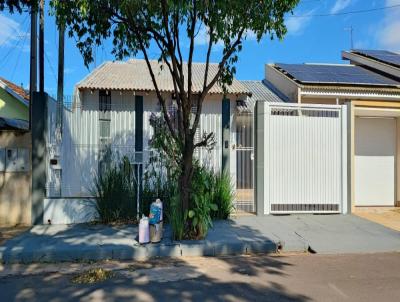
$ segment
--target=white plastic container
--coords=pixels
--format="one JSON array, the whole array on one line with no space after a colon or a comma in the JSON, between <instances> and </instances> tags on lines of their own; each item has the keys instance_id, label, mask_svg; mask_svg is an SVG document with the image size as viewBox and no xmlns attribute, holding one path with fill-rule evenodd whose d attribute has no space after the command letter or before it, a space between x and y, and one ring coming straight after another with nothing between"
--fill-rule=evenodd
<instances>
[{"instance_id":1,"label":"white plastic container","mask_svg":"<svg viewBox=\"0 0 400 302\"><path fill-rule=\"evenodd\" d=\"M145 244L150 242L150 237L149 222L148 217L144 216L141 217L139 224L139 243L141 244Z\"/></svg>"}]
</instances>

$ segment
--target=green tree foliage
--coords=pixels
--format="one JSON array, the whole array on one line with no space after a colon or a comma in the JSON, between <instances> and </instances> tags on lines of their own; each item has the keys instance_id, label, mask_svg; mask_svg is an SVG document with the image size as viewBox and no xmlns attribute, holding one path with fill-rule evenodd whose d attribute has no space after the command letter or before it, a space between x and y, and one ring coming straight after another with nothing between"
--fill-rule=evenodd
<instances>
[{"instance_id":1,"label":"green tree foliage","mask_svg":"<svg viewBox=\"0 0 400 302\"><path fill-rule=\"evenodd\" d=\"M162 111L172 139L179 148L177 163L180 167L179 189L182 212L188 211L194 170L193 163L193 156L195 148L207 146L213 142L213 133L205 133L201 141L195 143L194 138L199 122L204 99L212 87L217 83L224 85L230 84L236 71L235 66L244 40L250 35L255 36L258 41L264 36L281 39L285 34L284 16L296 6L299 0L186 0L50 0L59 24L66 23L70 36L77 37L77 46L83 55L86 65L92 61L94 45L101 45L105 39L110 39L114 42L112 52L118 60L141 53L145 58ZM158 49L158 58L169 72L173 81L177 105L178 124L176 128L167 111L166 96L161 93L155 77L157 70L150 64L149 51L151 44ZM201 92L194 94L192 66L196 36L202 27L207 31L208 41L204 55L206 64ZM209 73L210 55L216 44L223 45L217 71ZM193 116L192 107L197 108Z\"/></svg>"},{"instance_id":2,"label":"green tree foliage","mask_svg":"<svg viewBox=\"0 0 400 302\"><path fill-rule=\"evenodd\" d=\"M27 7L29 8L30 7L33 5L37 6L38 2L39 1L29 0L0 0L0 11L7 9L12 13L16 12L21 13L22 13L23 9Z\"/></svg>"}]
</instances>

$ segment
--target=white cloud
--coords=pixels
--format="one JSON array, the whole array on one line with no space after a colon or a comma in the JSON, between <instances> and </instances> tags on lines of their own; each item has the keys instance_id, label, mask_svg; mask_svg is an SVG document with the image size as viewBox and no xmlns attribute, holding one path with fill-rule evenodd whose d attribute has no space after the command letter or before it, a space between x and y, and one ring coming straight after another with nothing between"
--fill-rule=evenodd
<instances>
[{"instance_id":1,"label":"white cloud","mask_svg":"<svg viewBox=\"0 0 400 302\"><path fill-rule=\"evenodd\" d=\"M4 15L0 14L0 45L10 45L12 41L17 40L18 36L22 34L19 23L18 23L12 19Z\"/></svg>"},{"instance_id":2,"label":"white cloud","mask_svg":"<svg viewBox=\"0 0 400 302\"><path fill-rule=\"evenodd\" d=\"M199 29L196 36L194 41L196 45L208 45L210 39L209 36L209 31L207 27L203 25L199 28ZM223 41L219 41L212 46L219 48L223 47Z\"/></svg>"},{"instance_id":3,"label":"white cloud","mask_svg":"<svg viewBox=\"0 0 400 302\"><path fill-rule=\"evenodd\" d=\"M202 25L198 31L196 36L195 39L195 45L198 45L207 46L209 42L209 35L208 28ZM258 38L257 37L254 31L250 30L248 30L244 35L247 41L251 40L255 40ZM223 48L224 44L222 40L218 40L213 46L214 51Z\"/></svg>"},{"instance_id":4,"label":"white cloud","mask_svg":"<svg viewBox=\"0 0 400 302\"><path fill-rule=\"evenodd\" d=\"M369 41L365 40L358 40L354 42L354 49L366 49L370 48L370 44Z\"/></svg>"},{"instance_id":5,"label":"white cloud","mask_svg":"<svg viewBox=\"0 0 400 302\"><path fill-rule=\"evenodd\" d=\"M379 43L381 47L388 49L395 50L400 50L400 8L395 8L386 11L384 19L382 23L377 32L377 38ZM385 6L400 5L400 0L386 0Z\"/></svg>"},{"instance_id":6,"label":"white cloud","mask_svg":"<svg viewBox=\"0 0 400 302\"><path fill-rule=\"evenodd\" d=\"M334 14L339 12L346 8L351 4L351 0L337 0L332 8L331 7L330 13Z\"/></svg>"},{"instance_id":7,"label":"white cloud","mask_svg":"<svg viewBox=\"0 0 400 302\"><path fill-rule=\"evenodd\" d=\"M304 13L295 13L294 16L288 14L285 24L287 28L288 32L288 35L297 35L303 33L304 29L308 26L312 19L312 16L316 9L316 8ZM295 17L296 15L300 16L302 17Z\"/></svg>"},{"instance_id":8,"label":"white cloud","mask_svg":"<svg viewBox=\"0 0 400 302\"><path fill-rule=\"evenodd\" d=\"M75 69L73 68L66 67L64 70L64 74L68 75L74 73L75 71Z\"/></svg>"},{"instance_id":9,"label":"white cloud","mask_svg":"<svg viewBox=\"0 0 400 302\"><path fill-rule=\"evenodd\" d=\"M194 41L196 45L207 45L209 41L209 37L207 29L205 26L201 26L198 31Z\"/></svg>"},{"instance_id":10,"label":"white cloud","mask_svg":"<svg viewBox=\"0 0 400 302\"><path fill-rule=\"evenodd\" d=\"M20 49L24 52L30 52L30 44L29 42L30 38L30 34L26 33L21 30L21 25L17 22L13 20L13 19L2 14L0 14L0 46L12 47L16 47L18 42L18 49Z\"/></svg>"},{"instance_id":11,"label":"white cloud","mask_svg":"<svg viewBox=\"0 0 400 302\"><path fill-rule=\"evenodd\" d=\"M246 40L250 41L253 40L257 40L257 36L255 32L252 30L248 30L245 32L245 36Z\"/></svg>"}]
</instances>

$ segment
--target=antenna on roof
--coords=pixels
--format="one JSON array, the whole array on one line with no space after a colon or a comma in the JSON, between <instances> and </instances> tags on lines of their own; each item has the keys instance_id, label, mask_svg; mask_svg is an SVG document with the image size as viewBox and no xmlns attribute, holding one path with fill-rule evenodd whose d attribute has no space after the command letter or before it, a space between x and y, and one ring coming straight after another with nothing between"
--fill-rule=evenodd
<instances>
[{"instance_id":1,"label":"antenna on roof","mask_svg":"<svg viewBox=\"0 0 400 302\"><path fill-rule=\"evenodd\" d=\"M345 31L349 31L350 35L350 48L351 50L354 49L353 40L353 33L354 29L353 26L348 27L344 28Z\"/></svg>"}]
</instances>

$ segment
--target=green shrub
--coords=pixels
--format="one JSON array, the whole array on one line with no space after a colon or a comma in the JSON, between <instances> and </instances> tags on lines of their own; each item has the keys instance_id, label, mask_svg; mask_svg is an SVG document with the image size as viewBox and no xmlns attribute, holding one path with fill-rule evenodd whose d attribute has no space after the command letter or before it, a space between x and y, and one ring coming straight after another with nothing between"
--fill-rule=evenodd
<instances>
[{"instance_id":1,"label":"green shrub","mask_svg":"<svg viewBox=\"0 0 400 302\"><path fill-rule=\"evenodd\" d=\"M195 164L195 171L193 179L193 189L194 195L198 195L207 196L208 202L217 206L217 210L210 212L212 219L227 219L234 209L234 190L230 175L226 172L215 172L208 168Z\"/></svg>"},{"instance_id":2,"label":"green shrub","mask_svg":"<svg viewBox=\"0 0 400 302\"><path fill-rule=\"evenodd\" d=\"M180 206L179 198L179 194L175 194L170 200L170 210L166 215L171 225L172 231L172 236L174 240L180 240L184 239L186 219L182 213Z\"/></svg>"},{"instance_id":3,"label":"green shrub","mask_svg":"<svg viewBox=\"0 0 400 302\"><path fill-rule=\"evenodd\" d=\"M217 205L213 203L213 197L215 185L215 178L213 172L196 163L193 177L192 186L191 204L187 213L185 213L186 223L187 228L186 231L186 237L190 239L203 239L207 234L208 230L212 225L211 212L217 211Z\"/></svg>"},{"instance_id":4,"label":"green shrub","mask_svg":"<svg viewBox=\"0 0 400 302\"><path fill-rule=\"evenodd\" d=\"M233 212L234 208L234 190L232 182L229 173L223 172L214 174L215 180L213 191L213 203L217 205L218 209L210 213L213 219L228 219L229 215Z\"/></svg>"},{"instance_id":5,"label":"green shrub","mask_svg":"<svg viewBox=\"0 0 400 302\"><path fill-rule=\"evenodd\" d=\"M130 222L136 219L137 210L136 197L136 185L137 183L134 177L134 172L132 169L128 158L124 157L119 163L110 166L105 169L95 177L93 191L93 195L96 196L96 207L99 219L101 223L122 222Z\"/></svg>"}]
</instances>

